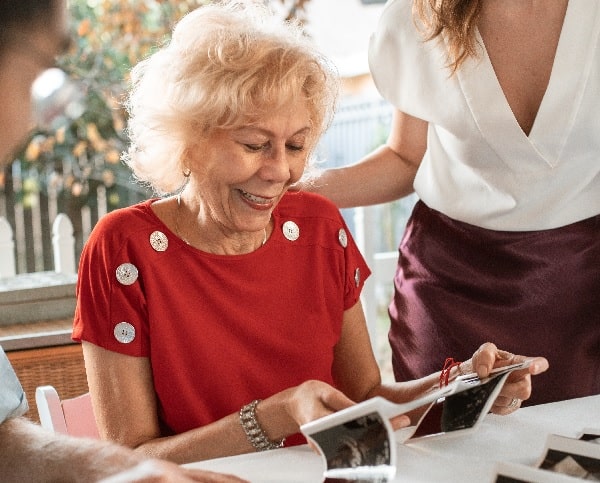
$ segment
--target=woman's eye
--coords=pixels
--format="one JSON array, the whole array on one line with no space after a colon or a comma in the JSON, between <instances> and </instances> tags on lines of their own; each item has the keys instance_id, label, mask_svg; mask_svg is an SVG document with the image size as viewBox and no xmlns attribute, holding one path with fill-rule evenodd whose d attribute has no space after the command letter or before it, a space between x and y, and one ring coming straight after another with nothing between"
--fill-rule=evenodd
<instances>
[{"instance_id":1,"label":"woman's eye","mask_svg":"<svg viewBox=\"0 0 600 483\"><path fill-rule=\"evenodd\" d=\"M259 151L265 148L266 146L266 144L245 144L246 148L252 151Z\"/></svg>"},{"instance_id":2,"label":"woman's eye","mask_svg":"<svg viewBox=\"0 0 600 483\"><path fill-rule=\"evenodd\" d=\"M269 147L269 143L255 144L247 144L247 143L243 145L249 150L253 152L263 151ZM286 144L286 149L295 152L299 152L304 150L304 145L300 144Z\"/></svg>"}]
</instances>

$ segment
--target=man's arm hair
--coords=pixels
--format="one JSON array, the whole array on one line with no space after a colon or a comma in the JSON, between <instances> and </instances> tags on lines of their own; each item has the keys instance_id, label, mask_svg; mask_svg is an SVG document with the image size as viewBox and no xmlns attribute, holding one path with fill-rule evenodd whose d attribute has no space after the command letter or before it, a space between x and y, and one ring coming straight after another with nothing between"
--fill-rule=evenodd
<instances>
[{"instance_id":1,"label":"man's arm hair","mask_svg":"<svg viewBox=\"0 0 600 483\"><path fill-rule=\"evenodd\" d=\"M145 458L126 448L97 440L85 438L75 438L53 433L24 418L12 418L0 424L0 477L3 482L20 482L25 481L48 482L54 481L69 482L82 481L93 482L134 466Z\"/></svg>"}]
</instances>

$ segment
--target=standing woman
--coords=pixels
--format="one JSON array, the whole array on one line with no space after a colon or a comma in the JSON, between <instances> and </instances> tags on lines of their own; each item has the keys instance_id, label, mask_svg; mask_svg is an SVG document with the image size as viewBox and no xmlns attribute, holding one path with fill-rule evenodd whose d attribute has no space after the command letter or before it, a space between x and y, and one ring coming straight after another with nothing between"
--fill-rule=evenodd
<instances>
[{"instance_id":1,"label":"standing woman","mask_svg":"<svg viewBox=\"0 0 600 483\"><path fill-rule=\"evenodd\" d=\"M369 48L370 67L378 90L395 108L389 141L353 166L325 171L307 187L332 199L340 208L388 202L416 192L419 198L400 245L394 297L389 307L394 370L397 380L407 380L430 373L448 353L459 359L469 357L471 347L489 339L514 352L544 354L552 369L541 377L539 389L528 402L541 403L600 393L600 3L583 0L389 0Z\"/></svg>"}]
</instances>

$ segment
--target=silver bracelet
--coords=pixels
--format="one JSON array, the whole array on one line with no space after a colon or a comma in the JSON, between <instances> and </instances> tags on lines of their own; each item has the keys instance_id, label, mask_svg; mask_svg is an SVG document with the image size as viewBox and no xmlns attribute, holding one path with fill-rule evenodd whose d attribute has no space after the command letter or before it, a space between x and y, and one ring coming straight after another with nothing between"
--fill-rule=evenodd
<instances>
[{"instance_id":1,"label":"silver bracelet","mask_svg":"<svg viewBox=\"0 0 600 483\"><path fill-rule=\"evenodd\" d=\"M285 438L278 441L270 441L259 424L256 418L256 407L261 400L255 400L241 408L239 414L240 422L250 444L258 451L262 451L280 448L283 447Z\"/></svg>"}]
</instances>

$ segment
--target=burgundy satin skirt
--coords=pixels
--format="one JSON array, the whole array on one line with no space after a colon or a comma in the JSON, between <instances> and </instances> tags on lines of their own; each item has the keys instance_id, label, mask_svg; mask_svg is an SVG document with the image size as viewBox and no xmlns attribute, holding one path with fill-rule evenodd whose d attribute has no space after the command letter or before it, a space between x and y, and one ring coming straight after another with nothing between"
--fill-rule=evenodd
<instances>
[{"instance_id":1,"label":"burgundy satin skirt","mask_svg":"<svg viewBox=\"0 0 600 483\"><path fill-rule=\"evenodd\" d=\"M550 370L533 379L533 395L525 404L537 404L600 393L600 215L557 229L528 232L492 231L450 219L419 201L415 206L399 248L400 255L395 280L395 295L389 307L391 322L389 338L392 347L394 372L397 380L408 380L440 371L447 356L466 361L483 342L491 341L501 348L517 354L543 356L549 360Z\"/></svg>"}]
</instances>

